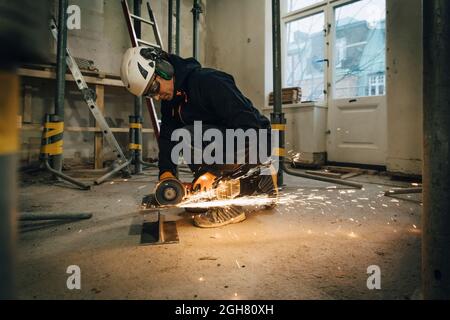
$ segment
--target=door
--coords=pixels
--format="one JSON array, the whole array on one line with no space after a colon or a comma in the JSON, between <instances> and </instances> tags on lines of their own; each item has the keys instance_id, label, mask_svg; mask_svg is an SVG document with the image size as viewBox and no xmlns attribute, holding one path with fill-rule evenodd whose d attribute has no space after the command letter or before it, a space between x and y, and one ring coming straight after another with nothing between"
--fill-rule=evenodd
<instances>
[{"instance_id":1,"label":"door","mask_svg":"<svg viewBox=\"0 0 450 320\"><path fill-rule=\"evenodd\" d=\"M331 72L331 82L329 86L328 105L328 135L327 144L328 160L332 162L355 163L385 166L387 153L387 121L386 98L386 17L385 0L361 0L346 3L338 2L329 8L328 18L331 22L329 36L329 56L332 57L330 66Z\"/></svg>"}]
</instances>

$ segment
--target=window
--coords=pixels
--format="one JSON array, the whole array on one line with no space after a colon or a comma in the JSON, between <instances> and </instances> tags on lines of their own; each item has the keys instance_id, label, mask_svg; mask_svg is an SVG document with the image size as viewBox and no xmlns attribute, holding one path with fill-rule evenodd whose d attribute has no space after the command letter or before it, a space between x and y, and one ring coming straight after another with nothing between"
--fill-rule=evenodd
<instances>
[{"instance_id":1,"label":"window","mask_svg":"<svg viewBox=\"0 0 450 320\"><path fill-rule=\"evenodd\" d=\"M385 75L383 74L377 74L375 75L371 75L369 78L368 90L367 95L370 96L377 96L384 95L385 93Z\"/></svg>"},{"instance_id":2,"label":"window","mask_svg":"<svg viewBox=\"0 0 450 320\"><path fill-rule=\"evenodd\" d=\"M284 53L284 86L298 86L302 88L302 102L311 101L322 101L326 99L340 99L367 96L378 96L386 94L385 78L386 60L386 7L385 0L362 0L349 2L345 0L328 1L318 0L284 0L285 6L289 12L296 11L294 15L287 13L283 19L285 24Z\"/></svg>"},{"instance_id":3,"label":"window","mask_svg":"<svg viewBox=\"0 0 450 320\"><path fill-rule=\"evenodd\" d=\"M335 8L334 55L334 98L342 98L366 96L384 95L385 53L385 0L362 0ZM371 84L376 77L380 82L382 78L383 85L381 90L377 89L373 91ZM374 74L378 74L373 78L370 76Z\"/></svg>"},{"instance_id":4,"label":"window","mask_svg":"<svg viewBox=\"0 0 450 320\"><path fill-rule=\"evenodd\" d=\"M324 26L324 12L287 23L286 28L287 36L285 84L290 87L297 86L302 88L302 101L316 101L324 99Z\"/></svg>"},{"instance_id":5,"label":"window","mask_svg":"<svg viewBox=\"0 0 450 320\"><path fill-rule=\"evenodd\" d=\"M287 7L287 12L291 12L310 6L324 1L325 0L288 0Z\"/></svg>"}]
</instances>

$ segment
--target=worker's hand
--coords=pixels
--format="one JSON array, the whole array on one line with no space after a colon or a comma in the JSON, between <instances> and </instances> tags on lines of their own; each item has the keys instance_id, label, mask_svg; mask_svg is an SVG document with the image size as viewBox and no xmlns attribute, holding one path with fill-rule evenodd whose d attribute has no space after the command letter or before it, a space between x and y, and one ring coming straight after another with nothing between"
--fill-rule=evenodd
<instances>
[{"instance_id":1,"label":"worker's hand","mask_svg":"<svg viewBox=\"0 0 450 320\"><path fill-rule=\"evenodd\" d=\"M172 172L168 171L161 173L159 179L160 182L163 181L167 180L172 179L178 180L177 177L174 176Z\"/></svg>"},{"instance_id":2,"label":"worker's hand","mask_svg":"<svg viewBox=\"0 0 450 320\"><path fill-rule=\"evenodd\" d=\"M195 180L193 184L193 190L194 192L205 191L212 189L214 183L217 177L209 172L204 174Z\"/></svg>"}]
</instances>

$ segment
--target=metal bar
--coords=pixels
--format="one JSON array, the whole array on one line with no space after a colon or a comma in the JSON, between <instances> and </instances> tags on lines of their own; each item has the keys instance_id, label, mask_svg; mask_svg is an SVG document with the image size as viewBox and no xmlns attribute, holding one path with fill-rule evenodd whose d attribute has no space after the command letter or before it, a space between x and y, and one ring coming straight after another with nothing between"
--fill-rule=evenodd
<instances>
[{"instance_id":1,"label":"metal bar","mask_svg":"<svg viewBox=\"0 0 450 320\"><path fill-rule=\"evenodd\" d=\"M450 299L450 183L449 151L450 137L450 65L448 59L450 55L450 0L429 0L422 2L423 10L423 42L424 58L423 62L424 72L424 93L423 97L424 141L423 186L422 242L422 287L424 299Z\"/></svg>"},{"instance_id":2,"label":"metal bar","mask_svg":"<svg viewBox=\"0 0 450 320\"><path fill-rule=\"evenodd\" d=\"M142 30L141 29L141 21L148 21L151 25L151 21L146 20L142 18L141 17L141 8L142 0L134 0L133 5L133 10L134 14L130 14L130 18L131 17L138 21L134 21L134 28L137 39L141 37Z\"/></svg>"},{"instance_id":3,"label":"metal bar","mask_svg":"<svg viewBox=\"0 0 450 320\"><path fill-rule=\"evenodd\" d=\"M79 187L80 189L85 190L90 190L91 188L90 186L83 183L77 180L66 175L61 172L54 170L50 165L47 158L46 160L45 158L44 162L46 169L53 173L56 176L73 184Z\"/></svg>"},{"instance_id":4,"label":"metal bar","mask_svg":"<svg viewBox=\"0 0 450 320\"><path fill-rule=\"evenodd\" d=\"M168 51L169 53L173 53L173 0L168 0Z\"/></svg>"},{"instance_id":5,"label":"metal bar","mask_svg":"<svg viewBox=\"0 0 450 320\"><path fill-rule=\"evenodd\" d=\"M157 22L152 9L149 2L147 2L147 7L150 19L150 20L154 22L152 26L154 31L155 39L159 47L163 50L164 50L162 40L157 23Z\"/></svg>"},{"instance_id":6,"label":"metal bar","mask_svg":"<svg viewBox=\"0 0 450 320\"><path fill-rule=\"evenodd\" d=\"M33 221L54 220L80 220L89 219L92 217L92 213L57 213L37 212L26 212L19 214L19 220L22 221Z\"/></svg>"},{"instance_id":7,"label":"metal bar","mask_svg":"<svg viewBox=\"0 0 450 320\"><path fill-rule=\"evenodd\" d=\"M67 32L67 14L68 0L59 0L59 9L58 24L60 28L60 31L57 37L57 62L56 77L55 114L64 122L65 85L66 65ZM55 155L52 159L52 163L55 170L59 172L62 172L63 155Z\"/></svg>"},{"instance_id":8,"label":"metal bar","mask_svg":"<svg viewBox=\"0 0 450 320\"><path fill-rule=\"evenodd\" d=\"M142 164L139 162L142 161L142 150L134 150L132 156L134 160L134 174L141 174L143 169ZM135 97L134 110L134 115L136 119L142 119L143 117L142 101L142 97ZM141 8L142 0L134 0L134 15L141 16ZM141 26L139 21L135 21L136 36L141 39L142 33ZM138 140L142 143L142 130L139 130L138 136L139 134Z\"/></svg>"},{"instance_id":9,"label":"metal bar","mask_svg":"<svg viewBox=\"0 0 450 320\"><path fill-rule=\"evenodd\" d=\"M143 18L139 16L134 14L130 14L130 17L133 19L138 20L142 22L150 25L154 25L154 23L149 20ZM137 31L136 29L136 33L138 33Z\"/></svg>"},{"instance_id":10,"label":"metal bar","mask_svg":"<svg viewBox=\"0 0 450 320\"><path fill-rule=\"evenodd\" d=\"M280 0L272 0L272 23L273 69L273 78L274 102L273 111L271 118L273 124L282 125L286 125L286 120L282 111L282 78L281 43L281 29L280 6ZM283 176L284 162L284 158L281 153L279 156L279 165L277 177L278 177L278 185L282 186L284 182ZM280 131L278 148L284 151L285 145L285 131Z\"/></svg>"},{"instance_id":11,"label":"metal bar","mask_svg":"<svg viewBox=\"0 0 450 320\"><path fill-rule=\"evenodd\" d=\"M280 163L280 167L282 167L282 171L286 172L289 176L290 175L307 179L314 180L331 183L334 184L347 186L359 189L363 189L363 185L358 183L353 182L346 180L330 178L321 176L317 176L296 171L292 169L288 168L284 162Z\"/></svg>"},{"instance_id":12,"label":"metal bar","mask_svg":"<svg viewBox=\"0 0 450 320\"><path fill-rule=\"evenodd\" d=\"M422 193L423 189L421 188L405 188L403 189L399 189L386 191L384 195L387 196L397 195L412 194L417 194Z\"/></svg>"},{"instance_id":13,"label":"metal bar","mask_svg":"<svg viewBox=\"0 0 450 320\"><path fill-rule=\"evenodd\" d=\"M202 10L198 0L194 0L192 12L193 16L193 57L198 60L199 58L199 37L200 39L199 30L199 21L200 15L202 12Z\"/></svg>"},{"instance_id":14,"label":"metal bar","mask_svg":"<svg viewBox=\"0 0 450 320\"><path fill-rule=\"evenodd\" d=\"M176 41L175 39L176 45L176 49L175 53L176 55L180 55L180 15L181 7L180 0L176 0Z\"/></svg>"},{"instance_id":15,"label":"metal bar","mask_svg":"<svg viewBox=\"0 0 450 320\"><path fill-rule=\"evenodd\" d=\"M130 37L132 45L132 47L136 47L138 46L138 42L135 30L130 15L130 13L127 1L126 0L122 0L122 7L123 11Z\"/></svg>"},{"instance_id":16,"label":"metal bar","mask_svg":"<svg viewBox=\"0 0 450 320\"><path fill-rule=\"evenodd\" d=\"M97 185L99 185L103 183L108 179L117 173L121 171L125 168L130 165L132 160L128 160L128 161L120 165L109 172L103 176L93 182Z\"/></svg>"},{"instance_id":17,"label":"metal bar","mask_svg":"<svg viewBox=\"0 0 450 320\"><path fill-rule=\"evenodd\" d=\"M138 44L143 44L149 46L155 47L157 48L161 48L161 46L157 44L150 42L140 39L137 39Z\"/></svg>"}]
</instances>

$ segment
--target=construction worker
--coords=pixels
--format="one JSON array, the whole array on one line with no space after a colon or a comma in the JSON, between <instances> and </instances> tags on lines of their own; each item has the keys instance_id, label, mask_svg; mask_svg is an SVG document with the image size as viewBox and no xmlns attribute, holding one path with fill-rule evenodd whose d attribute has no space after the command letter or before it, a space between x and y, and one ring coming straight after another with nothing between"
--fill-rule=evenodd
<instances>
[{"instance_id":1,"label":"construction worker","mask_svg":"<svg viewBox=\"0 0 450 320\"><path fill-rule=\"evenodd\" d=\"M271 128L270 121L255 108L250 100L243 95L237 87L232 76L218 70L202 67L198 61L193 58L185 59L175 55L169 54L159 49L147 47L137 47L128 49L123 58L121 72L122 80L129 91L137 96L149 96L157 101L161 101L161 125L159 147L159 180L174 179L177 174L177 163L171 158L172 150L177 142L171 139L173 132L177 129L184 128L193 133L194 122L201 121L208 128L217 128L223 132L227 129L266 129L269 133ZM231 177L241 176L256 166L248 164L196 164L188 163L194 175L193 185L195 190L210 190L216 181L226 176ZM199 227L209 228L222 226L243 221L246 217L244 209L234 206L219 208L210 208L206 213L194 215L194 224ZM241 180L241 195L267 194L273 197L277 195L276 175L261 175L257 169L254 174ZM241 152L248 153L248 144L245 150L234 150L234 152Z\"/></svg>"}]
</instances>

